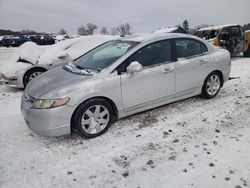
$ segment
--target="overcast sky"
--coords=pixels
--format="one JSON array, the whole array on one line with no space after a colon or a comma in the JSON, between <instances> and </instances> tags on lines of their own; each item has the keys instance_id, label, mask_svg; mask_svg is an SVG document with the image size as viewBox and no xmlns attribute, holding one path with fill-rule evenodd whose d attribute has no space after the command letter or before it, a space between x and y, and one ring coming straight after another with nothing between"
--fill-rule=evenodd
<instances>
[{"instance_id":1,"label":"overcast sky","mask_svg":"<svg viewBox=\"0 0 250 188\"><path fill-rule=\"evenodd\" d=\"M98 27L98 32L103 25L109 28L109 29L122 23L129 22L132 26L133 32L150 32L159 28L173 26L181 24L186 18L191 26L196 26L202 24L223 24L234 23L241 24L250 23L250 0L163 0L98 0L24 0L0 0L0 29L10 29L14 30L31 29L37 31L54 32L58 32L60 28L64 28L71 34L75 34L79 26L89 23L95 23Z\"/></svg>"}]
</instances>

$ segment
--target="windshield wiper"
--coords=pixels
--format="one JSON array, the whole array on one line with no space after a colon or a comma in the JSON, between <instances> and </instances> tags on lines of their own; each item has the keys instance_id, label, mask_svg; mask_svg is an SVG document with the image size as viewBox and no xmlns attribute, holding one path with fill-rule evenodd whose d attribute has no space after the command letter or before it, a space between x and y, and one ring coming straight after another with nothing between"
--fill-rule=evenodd
<instances>
[{"instance_id":1,"label":"windshield wiper","mask_svg":"<svg viewBox=\"0 0 250 188\"><path fill-rule=\"evenodd\" d=\"M71 64L73 63L69 63L65 65L64 68L65 69L73 73L77 74L86 75L91 75L92 77L93 73L90 69L81 67L77 65Z\"/></svg>"},{"instance_id":2,"label":"windshield wiper","mask_svg":"<svg viewBox=\"0 0 250 188\"><path fill-rule=\"evenodd\" d=\"M80 65L75 65L78 69L88 71L86 72L91 73L92 72L91 69L84 67L78 66Z\"/></svg>"}]
</instances>

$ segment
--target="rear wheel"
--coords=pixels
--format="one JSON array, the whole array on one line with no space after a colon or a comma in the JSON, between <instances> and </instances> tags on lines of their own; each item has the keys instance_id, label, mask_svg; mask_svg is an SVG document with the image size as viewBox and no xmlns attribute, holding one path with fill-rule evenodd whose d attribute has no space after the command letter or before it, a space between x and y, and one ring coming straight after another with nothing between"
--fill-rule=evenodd
<instances>
[{"instance_id":1,"label":"rear wheel","mask_svg":"<svg viewBox=\"0 0 250 188\"><path fill-rule=\"evenodd\" d=\"M217 72L213 72L209 74L206 79L203 86L202 91L202 96L205 98L210 99L216 96L218 93L222 85L222 80L221 75Z\"/></svg>"},{"instance_id":2,"label":"rear wheel","mask_svg":"<svg viewBox=\"0 0 250 188\"><path fill-rule=\"evenodd\" d=\"M250 57L250 46L249 44L247 51L245 52L244 53L244 57Z\"/></svg>"},{"instance_id":3,"label":"rear wheel","mask_svg":"<svg viewBox=\"0 0 250 188\"><path fill-rule=\"evenodd\" d=\"M35 68L31 69L25 73L23 80L23 81L24 89L28 83L35 78L41 74L47 71L45 70L47 69L41 68Z\"/></svg>"},{"instance_id":4,"label":"rear wheel","mask_svg":"<svg viewBox=\"0 0 250 188\"><path fill-rule=\"evenodd\" d=\"M106 100L96 98L98 99L92 99L81 104L76 110L72 118L72 125L79 135L86 138L93 138L99 136L107 131L111 124L113 119L114 115L112 107Z\"/></svg>"}]
</instances>

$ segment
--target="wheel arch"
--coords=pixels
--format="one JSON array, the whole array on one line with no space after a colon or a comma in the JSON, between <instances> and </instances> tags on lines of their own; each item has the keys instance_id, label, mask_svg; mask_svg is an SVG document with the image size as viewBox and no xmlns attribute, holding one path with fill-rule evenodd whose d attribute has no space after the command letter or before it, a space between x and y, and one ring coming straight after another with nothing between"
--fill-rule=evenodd
<instances>
[{"instance_id":1,"label":"wheel arch","mask_svg":"<svg viewBox=\"0 0 250 188\"><path fill-rule=\"evenodd\" d=\"M217 70L213 70L215 71L210 72L206 77L203 82L204 84L206 80L210 74L214 73L218 73L220 75L221 81L221 87L223 87L224 83L224 76L222 72L223 71Z\"/></svg>"},{"instance_id":2,"label":"wheel arch","mask_svg":"<svg viewBox=\"0 0 250 188\"><path fill-rule=\"evenodd\" d=\"M44 67L40 66L32 66L24 72L23 75L22 80L24 88L25 86L25 79L24 81L26 74L27 76L27 73L33 70L37 69L44 70L44 72L48 71L49 70Z\"/></svg>"},{"instance_id":3,"label":"wheel arch","mask_svg":"<svg viewBox=\"0 0 250 188\"><path fill-rule=\"evenodd\" d=\"M78 105L77 106L73 112L71 118L70 122L71 132L73 132L75 128L74 127L73 122L73 118L77 109L84 103L90 100L97 99L102 99L108 102L111 106L114 114L113 113L114 117L113 115L114 119L112 120L115 121L118 117L118 110L116 104L115 105L114 101L107 97L103 96L94 96L96 97L92 97L85 100Z\"/></svg>"},{"instance_id":4,"label":"wheel arch","mask_svg":"<svg viewBox=\"0 0 250 188\"><path fill-rule=\"evenodd\" d=\"M48 69L42 66L34 66L30 67L30 68L26 70L25 74L29 71L33 70L34 69L42 69L46 71L48 71Z\"/></svg>"}]
</instances>

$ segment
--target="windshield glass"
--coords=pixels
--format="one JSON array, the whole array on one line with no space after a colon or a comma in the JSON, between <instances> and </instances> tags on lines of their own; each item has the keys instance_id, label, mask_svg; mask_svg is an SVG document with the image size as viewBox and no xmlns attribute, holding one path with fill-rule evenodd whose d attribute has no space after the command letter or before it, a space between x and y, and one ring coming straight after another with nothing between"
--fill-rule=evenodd
<instances>
[{"instance_id":1,"label":"windshield glass","mask_svg":"<svg viewBox=\"0 0 250 188\"><path fill-rule=\"evenodd\" d=\"M114 40L116 41L110 41L96 48L82 56L73 62L79 69L88 69L97 71L101 71L102 70L110 65L127 52L133 48L138 44L138 42L126 41Z\"/></svg>"}]
</instances>

